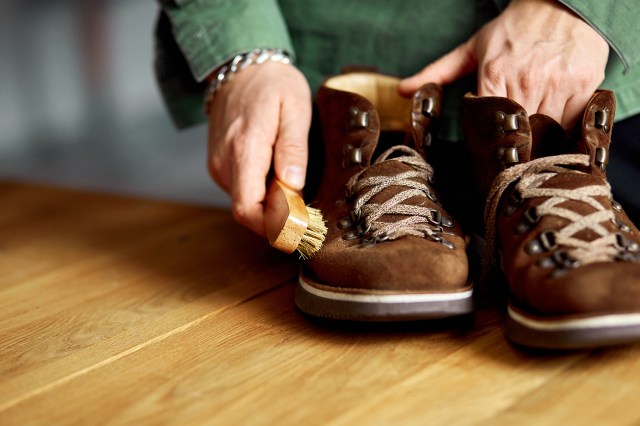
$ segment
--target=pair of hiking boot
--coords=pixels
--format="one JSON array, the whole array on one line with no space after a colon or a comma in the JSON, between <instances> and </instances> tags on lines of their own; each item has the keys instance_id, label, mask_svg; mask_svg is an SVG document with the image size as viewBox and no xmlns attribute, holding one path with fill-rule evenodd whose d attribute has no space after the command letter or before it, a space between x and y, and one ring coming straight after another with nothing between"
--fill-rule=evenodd
<instances>
[{"instance_id":1,"label":"pair of hiking boot","mask_svg":"<svg viewBox=\"0 0 640 426\"><path fill-rule=\"evenodd\" d=\"M486 248L484 262L501 266L508 283L507 336L514 342L525 346L549 348L591 347L640 340L640 234L611 196L605 173L616 102L612 92L598 91L585 108L579 138L569 138L559 124L547 116L537 114L529 117L521 106L507 98L466 96L463 103L463 129L476 193L485 203ZM397 78L369 72L356 72L329 78L319 90L316 101L324 139L325 163L323 177L313 206L321 210L327 222L328 233L323 248L302 266L295 298L298 308L310 315L341 320L396 321L453 317L473 312L473 288L470 278L467 254L468 239L459 224L443 207L433 186L433 169L426 158L441 109L442 88L428 83L407 100L396 93Z\"/></svg>"}]
</instances>

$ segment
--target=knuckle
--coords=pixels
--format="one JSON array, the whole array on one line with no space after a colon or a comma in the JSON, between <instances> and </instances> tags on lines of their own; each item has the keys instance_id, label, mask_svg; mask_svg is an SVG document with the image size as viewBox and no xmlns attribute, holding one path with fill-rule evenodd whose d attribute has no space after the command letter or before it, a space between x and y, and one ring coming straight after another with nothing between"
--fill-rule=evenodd
<instances>
[{"instance_id":1,"label":"knuckle","mask_svg":"<svg viewBox=\"0 0 640 426\"><path fill-rule=\"evenodd\" d=\"M604 79L604 73L599 73L595 71L587 71L580 74L576 79L578 84L580 88L584 90L588 89L592 89L598 86Z\"/></svg>"},{"instance_id":2,"label":"knuckle","mask_svg":"<svg viewBox=\"0 0 640 426\"><path fill-rule=\"evenodd\" d=\"M245 122L243 114L240 114L230 120L226 126L225 133L228 135L235 135L240 134L245 126Z\"/></svg>"},{"instance_id":3,"label":"knuckle","mask_svg":"<svg viewBox=\"0 0 640 426\"><path fill-rule=\"evenodd\" d=\"M483 65L483 71L486 84L491 87L495 87L499 85L503 79L505 67L502 61L497 59L489 61Z\"/></svg>"},{"instance_id":4,"label":"knuckle","mask_svg":"<svg viewBox=\"0 0 640 426\"><path fill-rule=\"evenodd\" d=\"M530 67L521 71L519 78L519 83L521 88L523 92L527 93L532 91L539 80L538 74L536 70Z\"/></svg>"},{"instance_id":5,"label":"knuckle","mask_svg":"<svg viewBox=\"0 0 640 426\"><path fill-rule=\"evenodd\" d=\"M582 67L567 65L564 71L571 83L578 90L594 90L603 81L605 76L604 69L598 69L591 67Z\"/></svg>"},{"instance_id":6,"label":"knuckle","mask_svg":"<svg viewBox=\"0 0 640 426\"><path fill-rule=\"evenodd\" d=\"M547 84L549 90L553 92L554 92L562 87L564 82L564 76L563 78L564 73L560 72L554 72L556 73L551 73L546 80L546 86Z\"/></svg>"},{"instance_id":7,"label":"knuckle","mask_svg":"<svg viewBox=\"0 0 640 426\"><path fill-rule=\"evenodd\" d=\"M278 147L281 151L289 156L302 157L306 157L307 153L307 145L305 140L301 140L293 138L289 139L283 139L278 142Z\"/></svg>"},{"instance_id":8,"label":"knuckle","mask_svg":"<svg viewBox=\"0 0 640 426\"><path fill-rule=\"evenodd\" d=\"M216 156L210 156L207 162L207 170L210 177L221 187L226 191L228 186L227 183L228 180L225 174L225 170L224 161L220 157Z\"/></svg>"},{"instance_id":9,"label":"knuckle","mask_svg":"<svg viewBox=\"0 0 640 426\"><path fill-rule=\"evenodd\" d=\"M221 161L217 155L211 155L207 163L207 168L210 175L214 180L219 181L219 179L222 167Z\"/></svg>"},{"instance_id":10,"label":"knuckle","mask_svg":"<svg viewBox=\"0 0 640 426\"><path fill-rule=\"evenodd\" d=\"M501 79L504 72L504 65L502 61L498 59L494 59L485 63L484 67L484 71L487 78L491 80L496 80Z\"/></svg>"},{"instance_id":11,"label":"knuckle","mask_svg":"<svg viewBox=\"0 0 640 426\"><path fill-rule=\"evenodd\" d=\"M235 221L241 224L245 225L250 222L250 215L249 211L245 205L237 201L232 204L232 215Z\"/></svg>"}]
</instances>

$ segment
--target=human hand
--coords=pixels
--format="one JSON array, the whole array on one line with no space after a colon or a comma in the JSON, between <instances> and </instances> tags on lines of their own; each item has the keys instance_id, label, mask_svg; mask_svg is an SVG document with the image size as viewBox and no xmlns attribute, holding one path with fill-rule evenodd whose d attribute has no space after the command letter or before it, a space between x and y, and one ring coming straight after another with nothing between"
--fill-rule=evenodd
<instances>
[{"instance_id":1,"label":"human hand","mask_svg":"<svg viewBox=\"0 0 640 426\"><path fill-rule=\"evenodd\" d=\"M512 0L502 13L483 27L466 42L399 84L398 91L408 97L426 82L448 84L477 69L478 75L478 95L508 97L520 103L529 114L540 113L550 116L567 128L571 127L581 115L590 97L603 80L609 52L609 45L594 29L559 2L552 0Z\"/></svg>"},{"instance_id":2,"label":"human hand","mask_svg":"<svg viewBox=\"0 0 640 426\"><path fill-rule=\"evenodd\" d=\"M312 112L312 103L309 85L301 72L291 65L268 61L259 65L252 65L239 72L216 92L210 107L208 145L208 169L211 176L232 198L232 211L236 221L264 237L264 207L262 203L265 197L267 175L273 160L275 176L295 190L303 189L307 164L307 144Z\"/></svg>"}]
</instances>

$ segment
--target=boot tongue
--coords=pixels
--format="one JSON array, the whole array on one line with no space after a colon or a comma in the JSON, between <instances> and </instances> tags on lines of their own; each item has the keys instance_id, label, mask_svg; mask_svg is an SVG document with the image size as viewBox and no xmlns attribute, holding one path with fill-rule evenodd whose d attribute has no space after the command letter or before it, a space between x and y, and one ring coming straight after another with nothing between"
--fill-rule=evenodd
<instances>
[{"instance_id":1,"label":"boot tongue","mask_svg":"<svg viewBox=\"0 0 640 426\"><path fill-rule=\"evenodd\" d=\"M531 160L535 159L552 156L579 152L576 145L576 142L569 139L561 125L550 117L542 114L535 114L529 117L529 121L531 128L532 139L531 150Z\"/></svg>"},{"instance_id":2,"label":"boot tongue","mask_svg":"<svg viewBox=\"0 0 640 426\"><path fill-rule=\"evenodd\" d=\"M612 125L615 112L615 97L611 91L598 91L591 98L586 107L580 125L577 130L575 136L571 136L566 133L559 123L550 117L542 114L535 114L529 117L532 137L531 159L567 154L587 154L591 157L594 168L603 173L608 157Z\"/></svg>"},{"instance_id":3,"label":"boot tongue","mask_svg":"<svg viewBox=\"0 0 640 426\"><path fill-rule=\"evenodd\" d=\"M558 122L546 115L536 114L529 118L532 134L532 159L555 156L565 154L587 154L591 157L590 165L586 167L577 167L582 173L578 174L566 173L560 173L543 183L540 188L577 190L584 187L596 187L602 185L604 170L598 162L600 158L608 159L608 152L613 114L615 110L615 100L611 92L603 91L595 94L587 105L580 125L572 135L568 135ZM595 208L582 200L572 199L567 199L556 206L563 209L572 211L581 216L587 216L599 211ZM603 237L593 229L586 227L573 235L572 237L589 242ZM611 204L607 196L600 196L594 198L607 208ZM611 232L616 232L615 224L608 222L599 224Z\"/></svg>"},{"instance_id":4,"label":"boot tongue","mask_svg":"<svg viewBox=\"0 0 640 426\"><path fill-rule=\"evenodd\" d=\"M419 88L410 99L410 109L407 109L407 121L391 130L385 129L384 118L381 117L382 130L378 141L377 147L372 158L374 160L381 154L393 146L404 145L416 150L423 158L427 158L427 151L434 141L442 106L442 87L434 83L427 83Z\"/></svg>"},{"instance_id":5,"label":"boot tongue","mask_svg":"<svg viewBox=\"0 0 640 426\"><path fill-rule=\"evenodd\" d=\"M403 131L384 131L380 134L377 148L374 154L372 163L389 148L399 145L405 145L415 150L424 159L426 155L426 151L432 143L432 133L441 112L442 88L438 85L429 82L416 91L412 98L412 103L410 121L410 128ZM362 178L377 177L392 177L404 173L409 173L415 170L412 166L399 161L382 161L377 164L373 164L362 173ZM381 204L407 189L400 185L393 185L384 189L370 199L372 203ZM426 195L420 194L409 198L402 202L406 205L425 206ZM383 215L379 221L390 222L405 218L403 215ZM410 180L428 185L428 175L420 177L415 177ZM396 152L389 157L389 159L407 154L400 152ZM435 200L435 194L432 194L433 200Z\"/></svg>"}]
</instances>

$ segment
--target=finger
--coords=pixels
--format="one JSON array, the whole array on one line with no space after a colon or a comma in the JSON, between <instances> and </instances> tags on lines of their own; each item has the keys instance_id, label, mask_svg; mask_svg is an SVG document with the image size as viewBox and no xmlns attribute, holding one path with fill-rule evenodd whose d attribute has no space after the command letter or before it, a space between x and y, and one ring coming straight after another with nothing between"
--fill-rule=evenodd
<instances>
[{"instance_id":1,"label":"finger","mask_svg":"<svg viewBox=\"0 0 640 426\"><path fill-rule=\"evenodd\" d=\"M507 97L506 76L505 63L497 59L495 59L478 65L478 96L494 96Z\"/></svg>"},{"instance_id":2,"label":"finger","mask_svg":"<svg viewBox=\"0 0 640 426\"><path fill-rule=\"evenodd\" d=\"M546 93L541 102L537 112L548 116L552 118L560 124L563 116L563 112L567 103L567 99L566 95L555 93Z\"/></svg>"},{"instance_id":3,"label":"finger","mask_svg":"<svg viewBox=\"0 0 640 426\"><path fill-rule=\"evenodd\" d=\"M569 98L565 104L561 119L559 121L564 129L571 129L582 117L582 115L587 104L593 93L593 92L586 91L584 94L576 94Z\"/></svg>"},{"instance_id":4,"label":"finger","mask_svg":"<svg viewBox=\"0 0 640 426\"><path fill-rule=\"evenodd\" d=\"M208 172L211 177L225 192L230 193L232 180L232 171L228 159L231 158L230 147L235 137L235 130L239 127L236 123L240 120L231 120L231 126L227 122L226 113L233 109L223 107L228 104L226 94L219 93L212 101L208 124L207 167Z\"/></svg>"},{"instance_id":5,"label":"finger","mask_svg":"<svg viewBox=\"0 0 640 426\"><path fill-rule=\"evenodd\" d=\"M232 188L231 192L232 200L232 212L236 221L252 230L258 234L264 236L264 212L262 202L265 196L266 188L266 180L271 160L270 145L256 140L247 144L252 154L240 157L234 167ZM262 151L266 145L266 152Z\"/></svg>"},{"instance_id":6,"label":"finger","mask_svg":"<svg viewBox=\"0 0 640 426\"><path fill-rule=\"evenodd\" d=\"M225 192L229 193L231 188L231 180L232 172L229 167L229 162L224 160L224 158L230 158L218 152L211 152L211 149L208 155L208 172L211 177Z\"/></svg>"},{"instance_id":7,"label":"finger","mask_svg":"<svg viewBox=\"0 0 640 426\"><path fill-rule=\"evenodd\" d=\"M548 91L548 79L544 65L529 63L516 65L514 70L507 69L505 75L507 90L507 97L512 99L517 102L524 108L528 115L532 115L538 112L544 98ZM551 97L555 94L551 92Z\"/></svg>"},{"instance_id":8,"label":"finger","mask_svg":"<svg viewBox=\"0 0 640 426\"><path fill-rule=\"evenodd\" d=\"M232 198L232 211L235 219L258 234L264 236L264 209L262 203L265 197L267 176L272 160L272 148L276 133L273 123L277 122L277 108L273 108L276 112L273 116L264 114L262 122L254 121L248 129L235 141L234 146L232 170L233 178L231 194ZM251 116L257 119L258 115L252 114Z\"/></svg>"},{"instance_id":9,"label":"finger","mask_svg":"<svg viewBox=\"0 0 640 426\"><path fill-rule=\"evenodd\" d=\"M230 143L226 139L231 136L227 134L221 135L215 135L211 129L212 125L210 123L210 128L207 149L207 169L210 176L225 192L229 193L231 188L232 176L232 171L228 159L231 158L229 152Z\"/></svg>"},{"instance_id":10,"label":"finger","mask_svg":"<svg viewBox=\"0 0 640 426\"><path fill-rule=\"evenodd\" d=\"M294 189L300 190L304 187L306 170L308 159L308 137L312 115L311 102L302 97L301 99L287 100L282 103L280 111L280 124L274 150L274 168L277 178Z\"/></svg>"},{"instance_id":11,"label":"finger","mask_svg":"<svg viewBox=\"0 0 640 426\"><path fill-rule=\"evenodd\" d=\"M473 37L467 41L429 65L416 74L401 81L398 86L398 92L404 96L410 96L423 85L430 82L442 85L449 84L474 71L477 66L477 62L474 48L475 40Z\"/></svg>"},{"instance_id":12,"label":"finger","mask_svg":"<svg viewBox=\"0 0 640 426\"><path fill-rule=\"evenodd\" d=\"M518 103L524 108L528 115L534 114L538 111L541 101L541 94L536 90L536 86L531 86L521 78L507 78L506 85L506 97Z\"/></svg>"}]
</instances>

